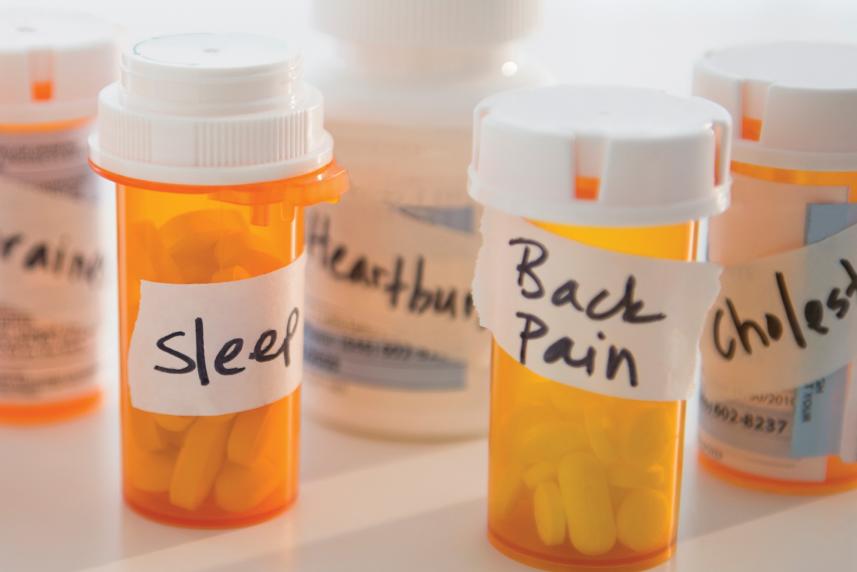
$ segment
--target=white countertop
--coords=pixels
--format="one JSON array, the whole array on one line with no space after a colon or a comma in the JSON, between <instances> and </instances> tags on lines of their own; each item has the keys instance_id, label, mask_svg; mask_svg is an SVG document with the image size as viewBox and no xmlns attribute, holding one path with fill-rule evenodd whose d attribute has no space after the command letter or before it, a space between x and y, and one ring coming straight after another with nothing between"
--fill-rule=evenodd
<instances>
[{"instance_id":1,"label":"white countertop","mask_svg":"<svg viewBox=\"0 0 857 572\"><path fill-rule=\"evenodd\" d=\"M302 572L527 570L494 550L486 540L485 497L487 446L484 440L431 445L388 442L345 435L309 421L304 424L302 484L298 502L282 516L257 526L227 531L190 530L162 525L146 520L123 505L120 490L118 452L118 414L113 394L99 412L70 423L40 428L0 429L0 571L48 571L91 569L102 571L297 570ZM780 572L857 570L857 491L828 497L790 497L746 491L723 483L697 468L695 438L696 407L691 407L677 557L656 570L731 572L770 570Z\"/></svg>"}]
</instances>

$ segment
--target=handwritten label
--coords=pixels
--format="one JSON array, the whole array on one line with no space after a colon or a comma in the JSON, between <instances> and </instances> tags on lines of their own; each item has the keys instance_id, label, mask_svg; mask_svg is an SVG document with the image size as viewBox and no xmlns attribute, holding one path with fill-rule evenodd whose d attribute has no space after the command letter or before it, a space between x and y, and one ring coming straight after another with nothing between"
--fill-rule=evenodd
<instances>
[{"instance_id":1,"label":"handwritten label","mask_svg":"<svg viewBox=\"0 0 857 572\"><path fill-rule=\"evenodd\" d=\"M80 171L88 169L83 158L74 156L81 163L67 166L68 158L63 155L61 163L33 164L31 153L21 158L11 152L11 144L0 138L0 304L60 323L92 324L99 316L100 295L104 280L105 255L100 238L98 200L88 194L99 190L94 174ZM43 146L31 143L27 148L44 151ZM44 160L60 160L52 155Z\"/></svg>"},{"instance_id":2,"label":"handwritten label","mask_svg":"<svg viewBox=\"0 0 857 572\"><path fill-rule=\"evenodd\" d=\"M69 399L93 393L98 376L98 339L106 259L102 239L107 211L101 207L110 187L93 174L86 163L88 124L70 129L23 133L0 133L0 399L4 403L34 404Z\"/></svg>"},{"instance_id":3,"label":"handwritten label","mask_svg":"<svg viewBox=\"0 0 857 572\"><path fill-rule=\"evenodd\" d=\"M410 344L453 358L470 359L477 352L488 347L487 340L479 328L470 288L473 267L479 244L478 235L430 224L382 202L345 196L341 205L320 205L309 212L307 224L308 279L314 285L307 298L311 313L320 323L359 324L358 329L388 339L406 340Z\"/></svg>"},{"instance_id":4,"label":"handwritten label","mask_svg":"<svg viewBox=\"0 0 857 572\"><path fill-rule=\"evenodd\" d=\"M698 355L697 341L707 310L717 294L719 269L715 266L633 256L590 247L544 231L522 219L488 208L483 217L483 246L478 258L474 291L480 319L504 350L535 373L568 385L612 396L644 400L667 401L687 399L693 386Z\"/></svg>"},{"instance_id":5,"label":"handwritten label","mask_svg":"<svg viewBox=\"0 0 857 572\"><path fill-rule=\"evenodd\" d=\"M142 281L140 307L131 342L128 361L128 376L131 400L134 407L147 411L175 415L217 415L257 408L287 396L297 388L302 378L304 268L306 260L303 256L292 264L269 274L234 282L181 285Z\"/></svg>"},{"instance_id":6,"label":"handwritten label","mask_svg":"<svg viewBox=\"0 0 857 572\"><path fill-rule=\"evenodd\" d=\"M726 267L723 272L721 293L707 320L701 343L707 397L716 400L745 397L754 394L792 389L829 375L854 359L857 338L857 226L852 226L820 242L744 264Z\"/></svg>"}]
</instances>

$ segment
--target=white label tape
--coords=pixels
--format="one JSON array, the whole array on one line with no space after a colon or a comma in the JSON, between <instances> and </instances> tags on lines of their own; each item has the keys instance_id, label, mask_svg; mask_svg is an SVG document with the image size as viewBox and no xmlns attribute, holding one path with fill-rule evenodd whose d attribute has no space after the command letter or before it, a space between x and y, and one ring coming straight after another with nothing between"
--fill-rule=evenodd
<instances>
[{"instance_id":1,"label":"white label tape","mask_svg":"<svg viewBox=\"0 0 857 572\"><path fill-rule=\"evenodd\" d=\"M857 227L852 226L820 242L724 269L720 294L707 320L701 342L706 395L713 400L733 399L754 394L793 389L832 373L853 360L857 348Z\"/></svg>"},{"instance_id":2,"label":"white label tape","mask_svg":"<svg viewBox=\"0 0 857 572\"><path fill-rule=\"evenodd\" d=\"M693 388L698 361L697 341L707 312L717 294L719 269L715 266L633 256L586 246L542 230L523 219L486 208L482 222L483 245L478 257L474 292L481 323L491 331L500 347L536 374L567 385L615 397L657 401L687 400Z\"/></svg>"},{"instance_id":3,"label":"white label tape","mask_svg":"<svg viewBox=\"0 0 857 572\"><path fill-rule=\"evenodd\" d=\"M467 359L488 346L487 336L480 330L470 291L473 269L480 242L478 235L424 222L382 202L355 197L344 197L341 205L320 205L309 211L307 227L307 250L310 257L308 279L312 285L307 298L313 317L332 319L342 323L355 323L386 339L399 339L448 357Z\"/></svg>"},{"instance_id":4,"label":"white label tape","mask_svg":"<svg viewBox=\"0 0 857 572\"><path fill-rule=\"evenodd\" d=\"M172 415L218 415L257 408L287 396L299 386L302 377L303 343L303 309L305 256L301 256L297 261L273 273L237 281L209 284L165 284L143 281L138 316L132 336L128 360L128 379L132 406L141 410Z\"/></svg>"},{"instance_id":5,"label":"white label tape","mask_svg":"<svg viewBox=\"0 0 857 572\"><path fill-rule=\"evenodd\" d=\"M67 197L15 179L0 177L0 287L0 303L35 316L58 323L78 323L88 325L97 322L105 262L99 239L98 217L96 204Z\"/></svg>"}]
</instances>

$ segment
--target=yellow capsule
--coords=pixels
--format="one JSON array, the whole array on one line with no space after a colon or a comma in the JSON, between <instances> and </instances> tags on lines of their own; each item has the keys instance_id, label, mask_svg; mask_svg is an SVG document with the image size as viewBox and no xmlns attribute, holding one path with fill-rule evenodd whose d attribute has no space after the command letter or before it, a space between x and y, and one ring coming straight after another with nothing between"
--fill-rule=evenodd
<instances>
[{"instance_id":1,"label":"yellow capsule","mask_svg":"<svg viewBox=\"0 0 857 572\"><path fill-rule=\"evenodd\" d=\"M143 451L151 452L161 450L165 448L167 444L161 434L155 421L154 414L153 414L131 407L128 410L128 420L130 432L135 444Z\"/></svg>"},{"instance_id":2,"label":"yellow capsule","mask_svg":"<svg viewBox=\"0 0 857 572\"><path fill-rule=\"evenodd\" d=\"M534 424L526 429L518 436L516 452L522 462L526 464L537 463L543 461L557 462L562 456L570 452L584 448L587 442L583 427L578 423L570 421L545 421Z\"/></svg>"},{"instance_id":3,"label":"yellow capsule","mask_svg":"<svg viewBox=\"0 0 857 572\"><path fill-rule=\"evenodd\" d=\"M622 440L622 457L629 462L645 466L660 462L669 451L676 448L679 434L678 421L671 411L662 406L658 406L644 411L631 420Z\"/></svg>"},{"instance_id":4,"label":"yellow capsule","mask_svg":"<svg viewBox=\"0 0 857 572\"><path fill-rule=\"evenodd\" d=\"M614 518L611 496L605 469L592 453L584 452L575 452L563 458L557 469L558 480L568 524L569 536L573 546L583 554L592 556L604 554L612 549L616 542L616 524Z\"/></svg>"},{"instance_id":5,"label":"yellow capsule","mask_svg":"<svg viewBox=\"0 0 857 572\"><path fill-rule=\"evenodd\" d=\"M225 458L227 440L231 424L207 417L201 417L189 428L183 444L178 456L171 480L169 493L170 501L173 505L189 510L194 510L199 507L210 493Z\"/></svg>"},{"instance_id":6,"label":"yellow capsule","mask_svg":"<svg viewBox=\"0 0 857 572\"><path fill-rule=\"evenodd\" d=\"M624 488L654 488L658 487L664 483L664 468L660 465L641 466L622 462L618 462L608 466L608 481L612 486Z\"/></svg>"},{"instance_id":7,"label":"yellow capsule","mask_svg":"<svg viewBox=\"0 0 857 572\"><path fill-rule=\"evenodd\" d=\"M614 462L618 459L618 452L614 437L615 429L611 419L600 407L594 406L587 409L584 414L586 434L588 438L589 446L600 461L605 464L610 464Z\"/></svg>"},{"instance_id":8,"label":"yellow capsule","mask_svg":"<svg viewBox=\"0 0 857 572\"><path fill-rule=\"evenodd\" d=\"M128 259L129 266L128 271L130 277L163 282L173 282L181 280L181 272L178 266L165 249L161 240L161 235L152 222L136 223L130 228L127 239L130 244L135 244L142 252L142 256L135 256Z\"/></svg>"},{"instance_id":9,"label":"yellow capsule","mask_svg":"<svg viewBox=\"0 0 857 572\"><path fill-rule=\"evenodd\" d=\"M268 252L276 252L277 248L268 240L248 231L241 231L228 234L218 241L214 251L218 263L222 268L241 264L255 275L259 275L274 271L283 266L284 262Z\"/></svg>"},{"instance_id":10,"label":"yellow capsule","mask_svg":"<svg viewBox=\"0 0 857 572\"><path fill-rule=\"evenodd\" d=\"M154 452L134 451L129 456L129 462L128 475L131 486L141 491L151 493L164 493L169 489L176 458L173 453L163 452Z\"/></svg>"},{"instance_id":11,"label":"yellow capsule","mask_svg":"<svg viewBox=\"0 0 857 572\"><path fill-rule=\"evenodd\" d=\"M540 484L544 482L554 480L556 476L556 466L552 463L543 461L533 465L524 472L523 477L524 482L529 489L533 490Z\"/></svg>"},{"instance_id":12,"label":"yellow capsule","mask_svg":"<svg viewBox=\"0 0 857 572\"><path fill-rule=\"evenodd\" d=\"M629 492L625 497L618 511L617 518L618 537L620 542L628 548L637 552L650 552L667 546L670 542L672 518L669 501L664 493L646 489L637 489Z\"/></svg>"},{"instance_id":13,"label":"yellow capsule","mask_svg":"<svg viewBox=\"0 0 857 572\"><path fill-rule=\"evenodd\" d=\"M264 455L274 447L282 440L283 436L277 428L282 428L284 420L283 418L285 398L276 403L240 413L237 416L228 440L227 453L228 458L231 462L246 466L252 466Z\"/></svg>"},{"instance_id":14,"label":"yellow capsule","mask_svg":"<svg viewBox=\"0 0 857 572\"><path fill-rule=\"evenodd\" d=\"M548 546L560 545L565 541L566 529L566 516L563 507L563 500L558 485L553 482L544 482L535 487L533 503L535 522L539 537L544 544Z\"/></svg>"},{"instance_id":15,"label":"yellow capsule","mask_svg":"<svg viewBox=\"0 0 857 572\"><path fill-rule=\"evenodd\" d=\"M231 230L239 229L246 225L240 215L235 211L211 209L185 213L170 220L161 227L160 232L162 243L170 256L179 266L183 280L192 283L200 283L207 282L211 276L219 267L215 253L215 248L223 236Z\"/></svg>"},{"instance_id":16,"label":"yellow capsule","mask_svg":"<svg viewBox=\"0 0 857 572\"><path fill-rule=\"evenodd\" d=\"M274 492L278 485L284 478L282 471L277 469L274 464L266 459L262 459L252 467L247 467L228 462L218 476L215 485L215 500L218 506L224 510L231 512L241 512L249 510L258 505Z\"/></svg>"},{"instance_id":17,"label":"yellow capsule","mask_svg":"<svg viewBox=\"0 0 857 572\"><path fill-rule=\"evenodd\" d=\"M153 414L154 419L158 426L170 432L182 432L187 429L196 418L192 416L167 415L165 414Z\"/></svg>"},{"instance_id":18,"label":"yellow capsule","mask_svg":"<svg viewBox=\"0 0 857 572\"><path fill-rule=\"evenodd\" d=\"M251 275L244 267L235 265L237 266L230 266L219 269L211 276L211 282L228 282L246 279L251 277Z\"/></svg>"},{"instance_id":19,"label":"yellow capsule","mask_svg":"<svg viewBox=\"0 0 857 572\"><path fill-rule=\"evenodd\" d=\"M553 407L569 419L583 419L583 399L581 399L581 391L556 382L550 382L548 385L549 400Z\"/></svg>"}]
</instances>

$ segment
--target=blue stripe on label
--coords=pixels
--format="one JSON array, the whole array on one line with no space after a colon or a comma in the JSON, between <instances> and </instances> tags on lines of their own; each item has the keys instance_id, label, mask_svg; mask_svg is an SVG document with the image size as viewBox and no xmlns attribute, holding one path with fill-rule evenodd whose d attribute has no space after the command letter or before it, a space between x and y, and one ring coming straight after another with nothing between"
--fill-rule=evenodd
<instances>
[{"instance_id":1,"label":"blue stripe on label","mask_svg":"<svg viewBox=\"0 0 857 572\"><path fill-rule=\"evenodd\" d=\"M841 436L843 418L844 398L849 379L847 366L824 378L805 385L795 390L795 402L792 439L790 453L791 458L799 458L838 454ZM805 240L807 244L819 242L857 223L857 204L810 204L807 209Z\"/></svg>"},{"instance_id":2,"label":"blue stripe on label","mask_svg":"<svg viewBox=\"0 0 857 572\"><path fill-rule=\"evenodd\" d=\"M433 225L442 226L464 232L471 233L476 232L475 209L469 206L447 207L436 207L414 206L398 205L396 208L402 213Z\"/></svg>"},{"instance_id":3,"label":"blue stripe on label","mask_svg":"<svg viewBox=\"0 0 857 572\"><path fill-rule=\"evenodd\" d=\"M466 381L467 363L450 360L406 344L361 338L355 338L320 328L305 321L305 349L304 353L305 367L340 381L410 391L451 391L464 389Z\"/></svg>"}]
</instances>

